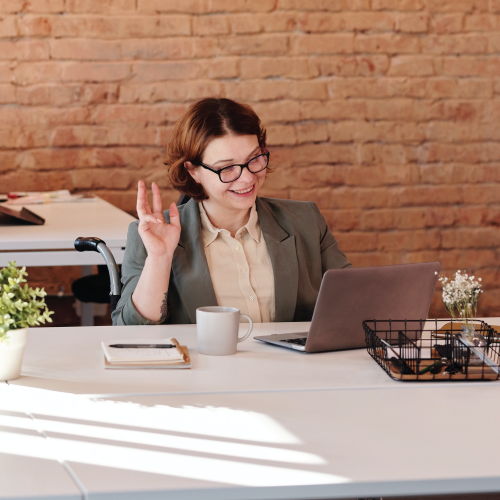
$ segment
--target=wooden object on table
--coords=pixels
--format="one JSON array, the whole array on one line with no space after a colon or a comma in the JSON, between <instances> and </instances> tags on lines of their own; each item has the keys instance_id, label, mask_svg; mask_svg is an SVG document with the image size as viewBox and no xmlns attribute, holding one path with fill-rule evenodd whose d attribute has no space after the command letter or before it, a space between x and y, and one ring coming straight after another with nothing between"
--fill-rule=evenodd
<instances>
[{"instance_id":1,"label":"wooden object on table","mask_svg":"<svg viewBox=\"0 0 500 500\"><path fill-rule=\"evenodd\" d=\"M0 225L41 225L45 224L45 219L36 214L23 206L21 210L15 210L8 207L0 203Z\"/></svg>"},{"instance_id":2,"label":"wooden object on table","mask_svg":"<svg viewBox=\"0 0 500 500\"><path fill-rule=\"evenodd\" d=\"M458 372L453 374L445 373L446 365L443 365L440 372L436 374L429 372L417 375L403 374L393 366L389 365L391 373L394 377L403 380L441 380L445 381L450 380L498 380L498 375L491 368L486 365L484 366L468 366L467 373ZM434 363L439 357L436 352L436 359L420 360L419 369L421 370Z\"/></svg>"},{"instance_id":3,"label":"wooden object on table","mask_svg":"<svg viewBox=\"0 0 500 500\"><path fill-rule=\"evenodd\" d=\"M494 325L490 325L491 327L495 332L495 336L500 338L500 326Z\"/></svg>"}]
</instances>

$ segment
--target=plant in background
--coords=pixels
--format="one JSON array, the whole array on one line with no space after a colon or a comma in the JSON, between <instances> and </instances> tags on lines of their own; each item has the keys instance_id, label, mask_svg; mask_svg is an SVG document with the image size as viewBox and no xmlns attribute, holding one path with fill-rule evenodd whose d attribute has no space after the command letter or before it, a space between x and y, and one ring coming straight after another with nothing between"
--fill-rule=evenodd
<instances>
[{"instance_id":1,"label":"plant in background","mask_svg":"<svg viewBox=\"0 0 500 500\"><path fill-rule=\"evenodd\" d=\"M470 276L466 273L459 270L455 274L455 279L451 280L446 277L442 277L438 280L443 284L442 300L452 317L457 317L464 320L467 330L469 327L470 321L474 318L477 312L477 306L480 293L482 293L481 286L481 277L476 280L475 276Z\"/></svg>"},{"instance_id":2,"label":"plant in background","mask_svg":"<svg viewBox=\"0 0 500 500\"><path fill-rule=\"evenodd\" d=\"M49 311L45 302L46 291L38 288L34 289L28 286L25 278L28 274L25 267L17 268L16 263L12 260L6 268L0 269L0 342L8 341L8 330L19 329L34 326L38 326L42 323L48 322L52 322L50 315L54 313Z\"/></svg>"}]
</instances>

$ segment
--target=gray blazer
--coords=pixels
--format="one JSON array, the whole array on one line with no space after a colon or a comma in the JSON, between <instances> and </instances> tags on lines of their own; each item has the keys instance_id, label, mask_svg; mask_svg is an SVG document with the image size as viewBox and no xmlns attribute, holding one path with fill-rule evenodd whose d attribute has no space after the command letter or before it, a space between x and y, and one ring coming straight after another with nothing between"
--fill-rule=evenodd
<instances>
[{"instance_id":1,"label":"gray blazer","mask_svg":"<svg viewBox=\"0 0 500 500\"><path fill-rule=\"evenodd\" d=\"M256 203L260 226L266 243L272 264L275 283L275 322L307 321L311 319L324 272L329 269L351 267L350 263L338 247L337 242L316 205L311 202L261 198L257 198ZM174 254L167 297L168 313L166 323L173 324L196 323L196 309L200 307L218 305L210 275L202 239L199 209L195 201L191 200L179 208L181 225L180 240ZM156 324L141 316L134 307L131 297L141 274L147 254L138 231L138 221L130 223L122 270L122 296L112 316L113 325ZM164 214L166 222L170 221L168 209Z\"/></svg>"}]
</instances>

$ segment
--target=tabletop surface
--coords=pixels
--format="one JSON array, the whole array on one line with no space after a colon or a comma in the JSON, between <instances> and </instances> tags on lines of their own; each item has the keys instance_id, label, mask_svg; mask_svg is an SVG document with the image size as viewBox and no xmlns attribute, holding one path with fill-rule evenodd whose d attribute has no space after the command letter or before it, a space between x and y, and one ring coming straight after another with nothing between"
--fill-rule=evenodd
<instances>
[{"instance_id":1,"label":"tabletop surface","mask_svg":"<svg viewBox=\"0 0 500 500\"><path fill-rule=\"evenodd\" d=\"M11 384L71 393L104 396L127 394L170 394L313 390L388 387L396 388L405 383L393 381L371 358L365 349L308 354L263 343L252 338L258 335L292 332L308 332L309 323L255 323L250 338L239 345L237 354L232 356L208 356L197 353L196 325L176 325L58 328L30 329L23 362L22 377ZM152 338L163 339L173 337L189 348L193 369L185 370L114 370L104 369L104 357L100 342L110 340ZM242 322L240 336L246 331L247 325Z\"/></svg>"},{"instance_id":2,"label":"tabletop surface","mask_svg":"<svg viewBox=\"0 0 500 500\"><path fill-rule=\"evenodd\" d=\"M127 213L98 197L95 202L83 202L53 203L27 206L28 208L45 219L45 225L1 226L0 251L17 250L73 249L74 240L80 236L97 236L104 240L109 247L125 247L128 225L136 219Z\"/></svg>"},{"instance_id":3,"label":"tabletop surface","mask_svg":"<svg viewBox=\"0 0 500 500\"><path fill-rule=\"evenodd\" d=\"M22 377L10 384L99 397L119 395L212 393L266 391L299 391L310 390L375 388L380 387L397 388L403 386L410 388L416 385L393 380L374 362L365 349L308 354L263 343L252 337L266 334L308 332L309 322L299 323L255 323L250 338L238 345L238 353L232 356L208 356L197 353L196 325L179 325L92 327L31 329L23 360ZM189 348L193 368L188 370L116 370L104 369L104 359L101 342L109 340L152 338L164 339L174 337ZM246 331L247 323L241 323L240 336Z\"/></svg>"},{"instance_id":4,"label":"tabletop surface","mask_svg":"<svg viewBox=\"0 0 500 500\"><path fill-rule=\"evenodd\" d=\"M73 500L81 498L81 492L68 473L57 460L46 438L38 430L34 419L22 412L0 410L0 498L11 498L35 496L56 497L60 500Z\"/></svg>"},{"instance_id":5,"label":"tabletop surface","mask_svg":"<svg viewBox=\"0 0 500 500\"><path fill-rule=\"evenodd\" d=\"M404 383L391 380L364 350L305 354L268 345L250 339L239 345L237 355L218 357L198 354L194 325L167 326L31 329L21 378L0 386L0 429L10 439L0 439L0 467L6 455L29 461L26 466L48 472L56 457L61 464L56 475L65 472L89 499L104 499L126 494L126 499L162 498L166 490L171 500L210 499L347 498L412 494L500 491L500 435L496 419L500 410L500 382L460 382ZM104 370L100 341L124 338L164 338L174 336L189 347L193 366L191 370ZM37 495L31 484L16 482L16 461L12 461L13 476L0 477L0 498L4 498L2 480L10 487L11 497ZM307 331L308 323L256 324L252 336L257 334ZM71 499L71 482L56 479L53 486ZM40 449L40 435L50 446ZM498 324L499 318L488 318L489 324Z\"/></svg>"},{"instance_id":6,"label":"tabletop surface","mask_svg":"<svg viewBox=\"0 0 500 500\"><path fill-rule=\"evenodd\" d=\"M4 384L0 389L0 409L8 407L10 412L29 410L38 427L45 435L51 448L44 450L34 449L34 443L18 438L24 422L5 419L2 425L14 428L9 441L0 440L0 453L49 460L58 455L76 476L91 498L110 498L115 494L128 492L131 498L161 498L159 492L168 491L169 499L263 499L346 498L446 492L500 491L497 418L500 410L500 388L499 384L416 384L395 390L388 388L348 390L214 394L152 395L99 399ZM471 437L487 430L487 439Z\"/></svg>"}]
</instances>

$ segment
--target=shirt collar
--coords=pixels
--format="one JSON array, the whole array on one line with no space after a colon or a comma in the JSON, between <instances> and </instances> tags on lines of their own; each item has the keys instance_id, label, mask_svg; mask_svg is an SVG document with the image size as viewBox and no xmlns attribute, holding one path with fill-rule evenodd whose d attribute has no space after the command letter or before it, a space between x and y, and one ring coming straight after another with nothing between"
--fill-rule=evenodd
<instances>
[{"instance_id":1,"label":"shirt collar","mask_svg":"<svg viewBox=\"0 0 500 500\"><path fill-rule=\"evenodd\" d=\"M257 243L261 242L260 241L261 233L258 217L258 213L256 209L256 205L255 202L251 209L249 220L245 226L248 232Z\"/></svg>"},{"instance_id":2,"label":"shirt collar","mask_svg":"<svg viewBox=\"0 0 500 500\"><path fill-rule=\"evenodd\" d=\"M205 248L210 245L222 232L228 230L217 228L211 223L205 210L202 202L198 202L202 229L202 235ZM238 230L236 234L241 234L244 227L253 239L258 243L260 242L261 233L258 218L258 213L256 209L256 205L255 202L251 209L249 220L243 227Z\"/></svg>"},{"instance_id":3,"label":"shirt collar","mask_svg":"<svg viewBox=\"0 0 500 500\"><path fill-rule=\"evenodd\" d=\"M222 229L215 228L210 221L201 201L198 203L200 214L201 223L202 231L202 235L205 248L210 245L217 237L221 230Z\"/></svg>"}]
</instances>

